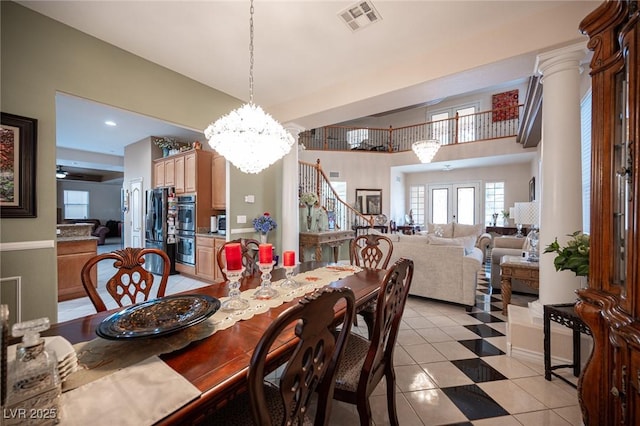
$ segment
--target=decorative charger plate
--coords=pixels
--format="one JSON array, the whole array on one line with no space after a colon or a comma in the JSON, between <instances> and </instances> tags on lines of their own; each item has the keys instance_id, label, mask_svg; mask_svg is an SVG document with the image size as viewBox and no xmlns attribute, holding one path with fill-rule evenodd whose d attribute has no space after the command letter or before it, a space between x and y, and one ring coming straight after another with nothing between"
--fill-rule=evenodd
<instances>
[{"instance_id":1,"label":"decorative charger plate","mask_svg":"<svg viewBox=\"0 0 640 426\"><path fill-rule=\"evenodd\" d=\"M378 214L374 219L377 225L385 225L387 221L387 219L386 215L382 214Z\"/></svg>"},{"instance_id":2,"label":"decorative charger plate","mask_svg":"<svg viewBox=\"0 0 640 426\"><path fill-rule=\"evenodd\" d=\"M202 322L215 313L220 307L220 300L206 295L192 294L190 295L172 295L132 305L104 319L96 329L96 334L101 337L113 340L120 340L163 336L186 328Z\"/></svg>"}]
</instances>

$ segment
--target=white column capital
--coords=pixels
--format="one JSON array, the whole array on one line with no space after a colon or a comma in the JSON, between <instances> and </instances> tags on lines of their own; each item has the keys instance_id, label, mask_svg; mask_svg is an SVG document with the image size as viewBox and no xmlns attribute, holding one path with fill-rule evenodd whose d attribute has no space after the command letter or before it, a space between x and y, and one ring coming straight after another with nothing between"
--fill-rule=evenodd
<instances>
[{"instance_id":1,"label":"white column capital","mask_svg":"<svg viewBox=\"0 0 640 426\"><path fill-rule=\"evenodd\" d=\"M296 138L297 138L300 133L306 130L306 128L297 124L293 122L288 122L283 125L284 128L291 134Z\"/></svg>"},{"instance_id":2,"label":"white column capital","mask_svg":"<svg viewBox=\"0 0 640 426\"><path fill-rule=\"evenodd\" d=\"M535 71L543 76L543 84L544 78L561 71L572 70L577 68L581 70L581 66L586 60L589 52L585 42L583 42L539 54L536 59Z\"/></svg>"}]
</instances>

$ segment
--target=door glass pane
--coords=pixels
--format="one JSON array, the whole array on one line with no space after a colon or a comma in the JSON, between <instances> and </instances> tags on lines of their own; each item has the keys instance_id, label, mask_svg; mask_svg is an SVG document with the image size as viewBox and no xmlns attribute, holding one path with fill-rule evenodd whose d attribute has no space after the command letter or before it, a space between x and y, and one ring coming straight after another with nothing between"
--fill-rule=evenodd
<instances>
[{"instance_id":1,"label":"door glass pane","mask_svg":"<svg viewBox=\"0 0 640 426\"><path fill-rule=\"evenodd\" d=\"M431 129L431 139L439 140L441 144L446 144L450 141L449 120L448 121L449 115L446 111L445 113L433 114L431 117L432 124ZM440 223L446 223L445 221Z\"/></svg>"},{"instance_id":2,"label":"door glass pane","mask_svg":"<svg viewBox=\"0 0 640 426\"><path fill-rule=\"evenodd\" d=\"M432 201L433 205L431 223L439 224L443 224L448 223L448 199L449 193L448 189L436 189L432 190Z\"/></svg>"},{"instance_id":3,"label":"door glass pane","mask_svg":"<svg viewBox=\"0 0 640 426\"><path fill-rule=\"evenodd\" d=\"M473 225L475 222L475 187L459 187L457 190L457 222L461 224L466 224Z\"/></svg>"},{"instance_id":4,"label":"door glass pane","mask_svg":"<svg viewBox=\"0 0 640 426\"><path fill-rule=\"evenodd\" d=\"M475 131L475 121L476 117L475 112L475 107L466 107L468 108L463 108L456 111L458 115L458 142L467 142L476 140Z\"/></svg>"}]
</instances>

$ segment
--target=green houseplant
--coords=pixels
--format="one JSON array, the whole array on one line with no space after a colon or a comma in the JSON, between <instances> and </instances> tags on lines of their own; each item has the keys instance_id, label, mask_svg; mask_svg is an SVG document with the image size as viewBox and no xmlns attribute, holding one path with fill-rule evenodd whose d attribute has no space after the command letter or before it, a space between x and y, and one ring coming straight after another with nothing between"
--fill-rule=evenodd
<instances>
[{"instance_id":1,"label":"green houseplant","mask_svg":"<svg viewBox=\"0 0 640 426\"><path fill-rule=\"evenodd\" d=\"M572 238L568 241L565 247L560 246L556 237L553 243L549 244L545 249L544 253L558 253L554 260L554 264L556 271L567 270L573 271L576 276L588 276L589 272L589 262L590 240L589 235L585 234L579 231L567 235Z\"/></svg>"}]
</instances>

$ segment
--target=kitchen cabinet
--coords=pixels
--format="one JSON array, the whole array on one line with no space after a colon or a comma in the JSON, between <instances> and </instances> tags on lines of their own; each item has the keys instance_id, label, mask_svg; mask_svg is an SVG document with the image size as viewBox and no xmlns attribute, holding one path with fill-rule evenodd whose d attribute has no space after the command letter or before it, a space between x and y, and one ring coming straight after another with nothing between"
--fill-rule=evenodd
<instances>
[{"instance_id":1,"label":"kitchen cabinet","mask_svg":"<svg viewBox=\"0 0 640 426\"><path fill-rule=\"evenodd\" d=\"M198 158L196 156L196 152L193 152L184 156L185 165L184 178L185 193L191 193L196 191L201 192L207 189L208 183L203 178L203 182L198 182L198 176L202 174L204 170L199 170ZM201 159L204 155L203 154L199 154ZM206 165L202 164L204 168ZM198 183L200 184L197 188ZM208 158L209 162L210 158Z\"/></svg>"},{"instance_id":2,"label":"kitchen cabinet","mask_svg":"<svg viewBox=\"0 0 640 426\"><path fill-rule=\"evenodd\" d=\"M580 29L589 36L588 47L594 51L591 63L592 94L591 147L592 152L589 287L578 291L577 313L592 332L594 341L593 351L580 377L578 390L585 425L640 425L640 225L640 163L639 159L640 147L640 56L638 49L640 42L640 14L637 1L609 1L602 4L582 21Z\"/></svg>"},{"instance_id":3,"label":"kitchen cabinet","mask_svg":"<svg viewBox=\"0 0 640 426\"><path fill-rule=\"evenodd\" d=\"M197 277L204 280L213 282L221 279L221 275L217 263L216 255L218 251L225 241L224 239L201 236L196 235L196 264L195 269Z\"/></svg>"},{"instance_id":4,"label":"kitchen cabinet","mask_svg":"<svg viewBox=\"0 0 640 426\"><path fill-rule=\"evenodd\" d=\"M212 166L212 209L226 210L226 161L224 157L216 153L213 157Z\"/></svg>"},{"instance_id":5,"label":"kitchen cabinet","mask_svg":"<svg viewBox=\"0 0 640 426\"><path fill-rule=\"evenodd\" d=\"M154 161L154 187L175 186L175 161L174 157L169 159L165 158Z\"/></svg>"},{"instance_id":6,"label":"kitchen cabinet","mask_svg":"<svg viewBox=\"0 0 640 426\"><path fill-rule=\"evenodd\" d=\"M81 271L84 265L88 260L97 255L97 238L93 237L73 237L69 238L58 238L57 245L58 287L58 301L63 301L87 296L81 280ZM97 286L97 268L92 269L92 282Z\"/></svg>"},{"instance_id":7,"label":"kitchen cabinet","mask_svg":"<svg viewBox=\"0 0 640 426\"><path fill-rule=\"evenodd\" d=\"M185 156L179 156L175 158L175 188L176 194L180 194L185 192Z\"/></svg>"}]
</instances>

